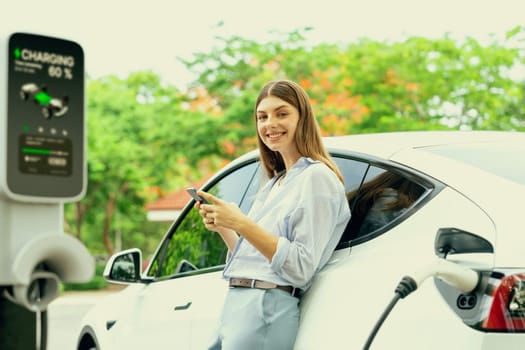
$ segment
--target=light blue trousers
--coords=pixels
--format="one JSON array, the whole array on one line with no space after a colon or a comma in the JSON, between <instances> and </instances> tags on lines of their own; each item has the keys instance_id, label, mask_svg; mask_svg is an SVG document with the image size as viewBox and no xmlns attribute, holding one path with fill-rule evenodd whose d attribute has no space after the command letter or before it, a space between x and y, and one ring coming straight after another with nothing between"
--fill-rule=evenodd
<instances>
[{"instance_id":1,"label":"light blue trousers","mask_svg":"<svg viewBox=\"0 0 525 350\"><path fill-rule=\"evenodd\" d=\"M244 288L231 288L227 294L223 308L217 333L212 340L209 350L292 350L298 330L300 312L299 311L299 299L282 290L274 289L267 290Z\"/></svg>"}]
</instances>

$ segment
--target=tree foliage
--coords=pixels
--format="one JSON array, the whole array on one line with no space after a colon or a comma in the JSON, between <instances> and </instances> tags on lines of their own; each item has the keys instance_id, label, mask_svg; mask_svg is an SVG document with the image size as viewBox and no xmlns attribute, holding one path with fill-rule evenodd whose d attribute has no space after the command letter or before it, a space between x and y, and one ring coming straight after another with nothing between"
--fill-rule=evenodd
<instances>
[{"instance_id":1,"label":"tree foliage","mask_svg":"<svg viewBox=\"0 0 525 350\"><path fill-rule=\"evenodd\" d=\"M187 68L197 73L197 80L183 92L162 82L160 77L151 72L136 72L123 79L111 76L89 81L87 90L88 142L88 192L82 201L67 206L66 216L68 228L97 254L107 255L113 253L115 240L121 233L123 247L140 246L150 254L166 228L147 221L143 205L166 193L210 174L238 155L256 147L253 107L257 92L269 80L284 78L296 81L308 91L317 117L324 135L333 135L408 130L449 129L500 130L525 130L525 106L524 53L525 31L522 27L510 30L504 43L495 41L485 46L470 38L460 42L446 36L435 40L419 37L412 37L400 42L383 42L364 39L344 45L326 44L307 46L304 36L308 29L295 31L273 41L260 43L238 36L218 39L218 44L208 52L195 53L191 59L182 60Z\"/></svg>"},{"instance_id":2,"label":"tree foliage","mask_svg":"<svg viewBox=\"0 0 525 350\"><path fill-rule=\"evenodd\" d=\"M201 73L196 83L207 87L210 94L220 101L226 111L233 107L238 111L251 111L252 106L245 103L243 108L238 103L252 98L265 81L280 78L296 80L307 89L315 105L316 114L326 134L344 134L349 133L442 128L465 129L488 129L523 130L523 86L510 74L519 67L523 68L523 52L520 37L524 31L519 28L509 33L507 42L501 44L494 42L485 46L470 38L460 43L448 37L436 40L412 37L402 42L381 42L364 39L348 45L321 44L314 47L306 47L301 32L292 32L285 41L260 44L239 37L227 38L210 52L196 54L193 60L185 62L189 68ZM244 114L237 113L231 115L241 118ZM517 47L511 47L512 42L518 42Z\"/></svg>"}]
</instances>

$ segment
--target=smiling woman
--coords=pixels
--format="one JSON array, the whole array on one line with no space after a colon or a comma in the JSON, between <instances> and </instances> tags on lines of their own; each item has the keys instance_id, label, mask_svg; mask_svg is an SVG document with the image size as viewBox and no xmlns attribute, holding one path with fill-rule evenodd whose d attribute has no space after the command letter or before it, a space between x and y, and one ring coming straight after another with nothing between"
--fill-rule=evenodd
<instances>
[{"instance_id":1,"label":"smiling woman","mask_svg":"<svg viewBox=\"0 0 525 350\"><path fill-rule=\"evenodd\" d=\"M259 137L266 147L274 152L279 152L284 158L294 162L300 157L294 139L295 133L299 118L299 112L294 106L274 96L269 96L261 101L257 109L257 126Z\"/></svg>"},{"instance_id":2,"label":"smiling woman","mask_svg":"<svg viewBox=\"0 0 525 350\"><path fill-rule=\"evenodd\" d=\"M229 288L217 331L211 342L209 349L292 349L299 325L299 299L310 286L314 275L325 265L337 245L350 216L341 174L324 147L320 135L320 131L310 105L308 95L298 84L285 80L268 82L261 91L254 107L261 160L269 180L260 190L248 215L244 215L235 204L228 203L206 192L198 192L211 204L196 204L206 228L219 233L229 251L223 275L229 282ZM247 308L255 312L246 313Z\"/></svg>"}]
</instances>

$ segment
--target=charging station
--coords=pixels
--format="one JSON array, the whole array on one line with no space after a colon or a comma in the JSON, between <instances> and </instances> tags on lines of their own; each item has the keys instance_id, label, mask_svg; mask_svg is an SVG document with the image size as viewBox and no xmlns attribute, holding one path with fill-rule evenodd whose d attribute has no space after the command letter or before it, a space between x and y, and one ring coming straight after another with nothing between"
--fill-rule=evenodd
<instances>
[{"instance_id":1,"label":"charging station","mask_svg":"<svg viewBox=\"0 0 525 350\"><path fill-rule=\"evenodd\" d=\"M0 39L0 137L0 349L45 349L47 336L47 305L59 295L61 281L71 283L86 282L92 278L94 271L94 261L84 245L71 235L64 233L63 203L78 201L84 196L86 188L85 87L84 54L81 46L71 40L29 33L12 33Z\"/></svg>"}]
</instances>

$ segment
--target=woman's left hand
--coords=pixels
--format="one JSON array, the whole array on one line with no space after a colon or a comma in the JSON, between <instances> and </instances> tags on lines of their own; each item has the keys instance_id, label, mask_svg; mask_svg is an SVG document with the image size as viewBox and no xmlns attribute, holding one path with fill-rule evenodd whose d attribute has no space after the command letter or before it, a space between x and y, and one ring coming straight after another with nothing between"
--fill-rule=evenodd
<instances>
[{"instance_id":1,"label":"woman's left hand","mask_svg":"<svg viewBox=\"0 0 525 350\"><path fill-rule=\"evenodd\" d=\"M206 192L198 191L198 195L207 200L210 204L200 204L199 210L201 210L201 215L209 222L216 226L221 227L229 228L237 231L237 227L242 220L246 218L246 217L235 203L228 203ZM202 215L202 211L206 212Z\"/></svg>"}]
</instances>

